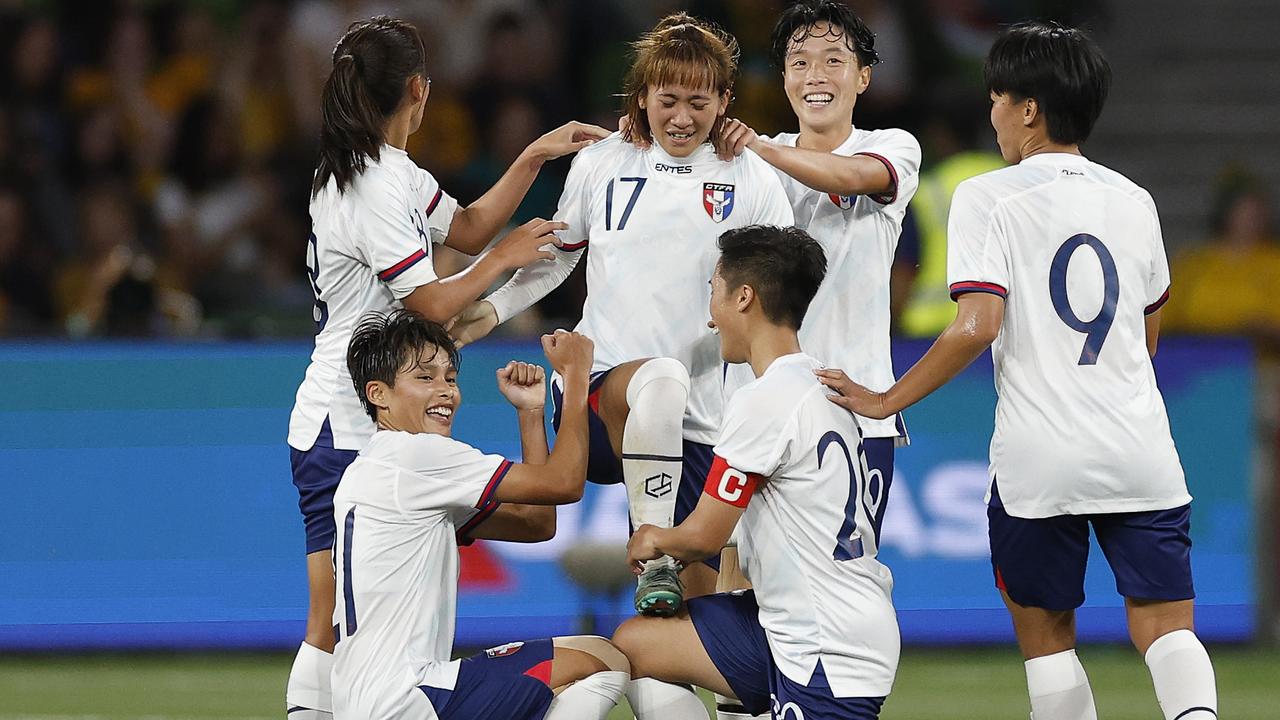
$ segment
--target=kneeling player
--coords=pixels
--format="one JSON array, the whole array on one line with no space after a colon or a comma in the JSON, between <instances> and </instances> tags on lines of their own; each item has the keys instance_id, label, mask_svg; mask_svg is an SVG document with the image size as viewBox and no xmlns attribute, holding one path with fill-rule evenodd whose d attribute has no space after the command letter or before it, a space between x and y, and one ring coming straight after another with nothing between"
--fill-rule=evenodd
<instances>
[{"instance_id":1,"label":"kneeling player","mask_svg":"<svg viewBox=\"0 0 1280 720\"><path fill-rule=\"evenodd\" d=\"M546 356L565 381L562 425L555 451L548 454L543 419L545 381L542 367L513 362L497 372L499 389L518 411L524 463L514 463L451 439L452 421L461 399L456 379L459 356L445 329L408 310L368 318L351 338L347 361L358 396L379 429L344 475L335 496L337 601L334 619L338 637L333 674L333 705L336 718L407 718L463 720L497 717L532 720L544 718L604 718L627 685L628 662L606 639L580 636L511 643L461 661L451 661L459 561L456 545L477 538L530 542L550 539L555 533L555 505L578 501L584 489L587 448L587 388L593 345L587 337L562 331L542 337Z\"/></svg>"},{"instance_id":2,"label":"kneeling player","mask_svg":"<svg viewBox=\"0 0 1280 720\"><path fill-rule=\"evenodd\" d=\"M823 249L800 229L751 227L727 232L720 237L721 256L712 283L711 326L719 331L724 361L748 363L756 378L730 397L706 488L694 512L676 528L639 527L628 547L629 560L638 568L643 561L666 554L688 563L719 552L741 518L738 545L741 567L755 590L693 598L675 618L631 618L618 629L613 642L629 656L634 677L693 684L737 697L749 712L800 718L875 718L894 681L899 652L899 634L891 597L891 572L876 560L879 529L888 487L869 471L855 417L833 406L814 373L823 364L801 351L796 332L826 270ZM636 708L651 717L705 718L705 710L678 693L652 693L654 707Z\"/></svg>"}]
</instances>

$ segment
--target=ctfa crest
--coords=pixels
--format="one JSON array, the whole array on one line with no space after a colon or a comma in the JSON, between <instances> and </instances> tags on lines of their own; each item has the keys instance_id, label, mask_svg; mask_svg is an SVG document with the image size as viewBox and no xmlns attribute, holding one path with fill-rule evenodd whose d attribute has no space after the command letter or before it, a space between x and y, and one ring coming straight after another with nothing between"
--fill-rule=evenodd
<instances>
[{"instance_id":1,"label":"ctfa crest","mask_svg":"<svg viewBox=\"0 0 1280 720\"><path fill-rule=\"evenodd\" d=\"M513 642L485 650L486 656L492 659L504 657L515 654L523 647L524 642Z\"/></svg>"},{"instance_id":2,"label":"ctfa crest","mask_svg":"<svg viewBox=\"0 0 1280 720\"><path fill-rule=\"evenodd\" d=\"M828 196L832 202L842 210L847 210L853 207L857 196L847 195L843 195L829 194Z\"/></svg>"},{"instance_id":3,"label":"ctfa crest","mask_svg":"<svg viewBox=\"0 0 1280 720\"><path fill-rule=\"evenodd\" d=\"M704 183L703 192L703 207L714 222L719 223L728 218L732 211L734 204L734 185L730 184L710 183Z\"/></svg>"}]
</instances>

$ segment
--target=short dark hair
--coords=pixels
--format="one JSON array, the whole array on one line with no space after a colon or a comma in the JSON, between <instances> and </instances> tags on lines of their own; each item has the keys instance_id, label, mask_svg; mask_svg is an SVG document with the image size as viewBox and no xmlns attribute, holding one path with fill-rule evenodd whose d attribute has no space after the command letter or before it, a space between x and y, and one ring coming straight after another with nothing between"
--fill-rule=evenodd
<instances>
[{"instance_id":1,"label":"short dark hair","mask_svg":"<svg viewBox=\"0 0 1280 720\"><path fill-rule=\"evenodd\" d=\"M1100 49L1084 31L1051 22L1032 21L1009 26L997 37L986 58L984 73L988 91L997 94L1010 94L1019 99L1035 99L1045 115L1049 137L1056 143L1076 144L1087 140L1107 98L1112 78L1111 69Z\"/></svg>"},{"instance_id":2,"label":"short dark hair","mask_svg":"<svg viewBox=\"0 0 1280 720\"><path fill-rule=\"evenodd\" d=\"M798 330L806 312L826 273L827 263L825 254L819 243L803 230L793 227L754 225L725 231L717 240L721 254L718 267L721 276L730 286L749 285L754 289L766 317L774 323L787 325Z\"/></svg>"},{"instance_id":3,"label":"short dark hair","mask_svg":"<svg viewBox=\"0 0 1280 720\"><path fill-rule=\"evenodd\" d=\"M428 347L444 350L455 370L460 368L461 357L452 339L442 326L411 310L399 309L387 313L375 312L365 315L351 338L347 354L347 367L357 394L367 414L376 421L376 408L367 397L366 386L370 381L379 380L394 388L396 376L402 369L415 362Z\"/></svg>"},{"instance_id":4,"label":"short dark hair","mask_svg":"<svg viewBox=\"0 0 1280 720\"><path fill-rule=\"evenodd\" d=\"M793 4L782 13L774 27L771 40L771 58L777 68L784 67L785 59L788 52L797 41L803 42L805 38L813 36L815 26L819 23L827 23L828 29L824 35L836 39L843 37L846 47L857 55L859 65L865 67L878 64L880 59L874 47L875 35L846 3L833 0L802 0Z\"/></svg>"}]
</instances>

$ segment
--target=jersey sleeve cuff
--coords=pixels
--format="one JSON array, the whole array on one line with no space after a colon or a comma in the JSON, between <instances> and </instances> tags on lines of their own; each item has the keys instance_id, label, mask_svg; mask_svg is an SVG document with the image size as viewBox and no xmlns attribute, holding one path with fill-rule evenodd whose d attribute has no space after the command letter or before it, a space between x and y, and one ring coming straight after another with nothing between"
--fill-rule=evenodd
<instances>
[{"instance_id":1,"label":"jersey sleeve cuff","mask_svg":"<svg viewBox=\"0 0 1280 720\"><path fill-rule=\"evenodd\" d=\"M444 195L442 187L437 189L432 199L428 204L425 210L425 214L429 219L439 205Z\"/></svg>"},{"instance_id":2,"label":"jersey sleeve cuff","mask_svg":"<svg viewBox=\"0 0 1280 720\"><path fill-rule=\"evenodd\" d=\"M485 487L475 505L476 508L482 510L492 501L494 493L511 468L513 463L509 460L504 459L495 470Z\"/></svg>"},{"instance_id":3,"label":"jersey sleeve cuff","mask_svg":"<svg viewBox=\"0 0 1280 720\"><path fill-rule=\"evenodd\" d=\"M999 284L986 282L968 281L962 281L950 284L950 297L954 301L961 295L974 292L979 292L992 294L1003 298L1007 298L1007 289Z\"/></svg>"},{"instance_id":4,"label":"jersey sleeve cuff","mask_svg":"<svg viewBox=\"0 0 1280 720\"><path fill-rule=\"evenodd\" d=\"M893 188L891 192L887 193L868 195L874 202L883 205L889 205L896 201L898 194L899 180L897 172L892 162L883 156L872 152L860 152L854 154L870 157L879 161L884 164L891 177Z\"/></svg>"},{"instance_id":5,"label":"jersey sleeve cuff","mask_svg":"<svg viewBox=\"0 0 1280 720\"><path fill-rule=\"evenodd\" d=\"M378 278L385 283L389 282L398 277L428 256L425 249L418 249L412 254L390 267L378 273Z\"/></svg>"},{"instance_id":6,"label":"jersey sleeve cuff","mask_svg":"<svg viewBox=\"0 0 1280 720\"><path fill-rule=\"evenodd\" d=\"M470 533L477 527L493 515L502 504L501 502L491 500L481 508L463 525L456 530L456 541L459 546L469 546L474 542L475 538L471 537Z\"/></svg>"},{"instance_id":7,"label":"jersey sleeve cuff","mask_svg":"<svg viewBox=\"0 0 1280 720\"><path fill-rule=\"evenodd\" d=\"M1170 295L1170 289L1168 287L1156 301L1145 307L1144 311L1144 315L1150 315L1161 309L1168 300Z\"/></svg>"}]
</instances>

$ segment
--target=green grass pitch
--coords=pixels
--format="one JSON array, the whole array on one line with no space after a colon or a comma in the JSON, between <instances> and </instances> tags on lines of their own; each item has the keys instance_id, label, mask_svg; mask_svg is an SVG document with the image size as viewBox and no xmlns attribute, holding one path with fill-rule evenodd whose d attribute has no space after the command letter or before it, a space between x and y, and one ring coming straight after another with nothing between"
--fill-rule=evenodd
<instances>
[{"instance_id":1,"label":"green grass pitch","mask_svg":"<svg viewBox=\"0 0 1280 720\"><path fill-rule=\"evenodd\" d=\"M283 687L292 657L278 654L150 655L16 656L0 657L0 720L108 720L283 719ZM882 713L883 720L1024 720L1029 716L1022 667L1016 648L904 649L896 686ZM1237 720L1259 720L1280 717L1280 650L1242 647L1210 647L1215 665L1222 717ZM1160 716L1145 667L1133 649L1117 646L1085 646L1079 652L1092 681L1100 716L1113 720L1158 720ZM613 720L632 717L622 707L609 716Z\"/></svg>"}]
</instances>

